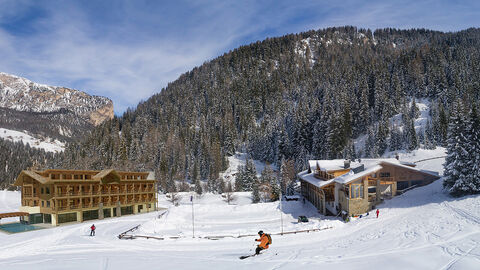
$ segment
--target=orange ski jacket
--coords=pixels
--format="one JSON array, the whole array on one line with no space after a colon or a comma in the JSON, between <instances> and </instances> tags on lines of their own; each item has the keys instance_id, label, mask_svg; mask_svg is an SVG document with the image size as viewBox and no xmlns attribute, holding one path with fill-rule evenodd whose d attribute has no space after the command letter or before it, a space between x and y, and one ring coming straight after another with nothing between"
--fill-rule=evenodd
<instances>
[{"instance_id":1,"label":"orange ski jacket","mask_svg":"<svg viewBox=\"0 0 480 270\"><path fill-rule=\"evenodd\" d=\"M265 235L267 234L263 234L260 238L261 239L256 239L254 240L260 242L260 244L258 246L264 249L268 249L268 243L269 241L267 236Z\"/></svg>"}]
</instances>

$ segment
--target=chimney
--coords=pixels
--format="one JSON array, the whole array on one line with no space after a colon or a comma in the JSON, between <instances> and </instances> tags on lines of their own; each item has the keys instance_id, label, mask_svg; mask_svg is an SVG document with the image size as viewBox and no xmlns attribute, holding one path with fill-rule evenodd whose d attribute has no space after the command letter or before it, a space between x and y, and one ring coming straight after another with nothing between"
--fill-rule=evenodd
<instances>
[{"instance_id":1,"label":"chimney","mask_svg":"<svg viewBox=\"0 0 480 270\"><path fill-rule=\"evenodd\" d=\"M398 161L399 160L399 156L397 152L395 155L395 157Z\"/></svg>"},{"instance_id":2,"label":"chimney","mask_svg":"<svg viewBox=\"0 0 480 270\"><path fill-rule=\"evenodd\" d=\"M344 167L345 169L350 168L350 160L349 159L345 159L344 162Z\"/></svg>"}]
</instances>

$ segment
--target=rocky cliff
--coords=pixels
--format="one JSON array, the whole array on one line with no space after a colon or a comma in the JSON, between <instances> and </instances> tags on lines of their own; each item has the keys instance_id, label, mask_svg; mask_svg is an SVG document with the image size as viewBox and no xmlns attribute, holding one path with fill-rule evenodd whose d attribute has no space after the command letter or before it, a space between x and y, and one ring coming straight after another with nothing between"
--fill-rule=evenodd
<instances>
[{"instance_id":1,"label":"rocky cliff","mask_svg":"<svg viewBox=\"0 0 480 270\"><path fill-rule=\"evenodd\" d=\"M107 98L98 96L92 96L84 92L63 87L58 87L39 84L24 78L4 73L0 73L0 128L8 129L27 133L31 136L41 140L49 140L56 139L64 142L73 141L80 138L91 131L93 127L100 124L106 120L114 117L113 104L111 100Z\"/></svg>"},{"instance_id":2,"label":"rocky cliff","mask_svg":"<svg viewBox=\"0 0 480 270\"><path fill-rule=\"evenodd\" d=\"M40 113L51 113L63 110L67 110L82 118L93 125L101 124L104 120L113 118L113 104L111 100L105 97L95 96L91 96L84 92L67 88L44 85L36 83L24 78L4 73L0 73L0 107L18 111Z\"/></svg>"}]
</instances>

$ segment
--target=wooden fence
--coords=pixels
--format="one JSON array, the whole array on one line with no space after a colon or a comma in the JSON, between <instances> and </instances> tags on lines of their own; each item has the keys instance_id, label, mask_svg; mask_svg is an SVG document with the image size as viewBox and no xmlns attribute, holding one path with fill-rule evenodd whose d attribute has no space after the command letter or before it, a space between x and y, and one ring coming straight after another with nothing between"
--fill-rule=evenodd
<instances>
[{"instance_id":1,"label":"wooden fence","mask_svg":"<svg viewBox=\"0 0 480 270\"><path fill-rule=\"evenodd\" d=\"M131 235L127 233L137 230L140 225L137 225L131 229L119 235L119 239L127 239L131 240L139 238L150 239L163 240L168 239L172 239L187 238L184 236L177 236L159 237L155 236L137 235ZM244 235L229 235L207 236L200 236L196 238L212 240L217 240L225 238L235 238L254 237L258 234L248 234ZM305 233L316 232L334 228L332 227L327 227L323 228L311 229L306 230L292 231L280 233L271 233L271 235L284 235L301 233Z\"/></svg>"}]
</instances>

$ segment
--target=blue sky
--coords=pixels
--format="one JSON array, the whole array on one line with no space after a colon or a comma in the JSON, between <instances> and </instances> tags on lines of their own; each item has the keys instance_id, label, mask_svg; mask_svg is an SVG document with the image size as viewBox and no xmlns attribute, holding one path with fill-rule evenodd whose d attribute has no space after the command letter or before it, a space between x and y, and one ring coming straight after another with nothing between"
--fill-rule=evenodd
<instances>
[{"instance_id":1,"label":"blue sky","mask_svg":"<svg viewBox=\"0 0 480 270\"><path fill-rule=\"evenodd\" d=\"M173 1L92 1L44 1L0 0L0 71L25 77L36 82L78 89L94 95L107 96L114 101L115 112L119 114L156 93L181 74L236 47L270 37L333 26L351 25L372 29L390 27L406 29L413 28L426 28L444 31L457 31L472 27L480 27L480 1L414 1L408 0L390 1L386 0L354 1L350 0L338 1L230 1L226 0L188 1L179 0Z\"/></svg>"}]
</instances>

